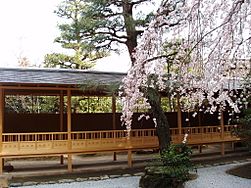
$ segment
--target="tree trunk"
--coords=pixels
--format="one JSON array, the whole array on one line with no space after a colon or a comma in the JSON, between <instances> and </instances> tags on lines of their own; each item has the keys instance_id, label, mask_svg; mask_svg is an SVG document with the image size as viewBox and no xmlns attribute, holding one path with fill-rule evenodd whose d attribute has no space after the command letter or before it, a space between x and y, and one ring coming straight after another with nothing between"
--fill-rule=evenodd
<instances>
[{"instance_id":1,"label":"tree trunk","mask_svg":"<svg viewBox=\"0 0 251 188\"><path fill-rule=\"evenodd\" d=\"M133 6L131 2L127 0L126 0L124 1L123 2L123 15L125 22L125 27L127 35L127 39L125 43L127 47L128 51L129 52L132 63L132 66L135 61L135 59L132 55L137 45L137 39L138 33L136 29L135 22L134 18L133 20L133 14L132 16L133 10Z\"/></svg>"},{"instance_id":2,"label":"tree trunk","mask_svg":"<svg viewBox=\"0 0 251 188\"><path fill-rule=\"evenodd\" d=\"M157 134L159 141L159 145L161 153L164 149L166 149L170 144L170 140L169 125L166 117L161 107L160 98L160 96L157 90L153 88L148 88L147 91L147 99L148 99L151 106L152 113L154 118L156 118L156 122L157 124L156 128ZM135 21L133 18L133 3L129 0L124 0L123 3L123 15L125 22L125 27L127 35L127 40L125 43L129 52L131 60L133 65L135 61L135 59L133 56L134 51L137 46L137 37L139 33L136 29Z\"/></svg>"},{"instance_id":3,"label":"tree trunk","mask_svg":"<svg viewBox=\"0 0 251 188\"><path fill-rule=\"evenodd\" d=\"M147 93L146 93L149 104L150 102L151 108L151 112L153 116L153 118L156 118L156 129L159 142L160 152L161 152L167 148L170 144L171 139L170 134L170 129L169 124L167 120L166 116L162 108L161 107L161 100L159 92L156 89L148 87L147 89Z\"/></svg>"}]
</instances>

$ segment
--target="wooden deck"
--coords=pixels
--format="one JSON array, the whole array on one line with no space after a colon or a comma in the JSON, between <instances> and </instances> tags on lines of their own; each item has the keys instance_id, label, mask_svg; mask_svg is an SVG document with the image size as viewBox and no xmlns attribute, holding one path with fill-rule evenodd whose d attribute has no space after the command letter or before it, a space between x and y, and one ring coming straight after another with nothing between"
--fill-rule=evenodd
<instances>
[{"instance_id":1,"label":"wooden deck","mask_svg":"<svg viewBox=\"0 0 251 188\"><path fill-rule=\"evenodd\" d=\"M3 133L2 138L2 147L1 158L14 158L18 157L42 155L71 154L83 153L106 152L110 151L113 152L128 150L151 149L158 148L158 140L155 129L139 129L130 131L130 137L127 136L127 131L123 130L97 131L73 132L70 133L64 132L29 133ZM197 145L219 143L239 141L239 138L231 134L234 127L233 125L224 126L223 135L219 126L196 127L182 128L182 134L179 134L178 128L171 129L172 141L174 143L181 143L185 133L188 133L188 144L193 145Z\"/></svg>"},{"instance_id":2,"label":"wooden deck","mask_svg":"<svg viewBox=\"0 0 251 188\"><path fill-rule=\"evenodd\" d=\"M151 149L158 148L159 144L155 129L142 129L132 130L129 137L126 130L116 130L116 125L120 125L121 122L116 121L116 95L108 92L104 86L111 84L115 81L120 82L124 75L111 73L99 73L59 70L4 69L0 71L6 75L1 77L0 84L0 160L7 158L32 157L36 156L63 155L67 155L67 161L68 171L72 172L72 155L83 153L112 152L128 151L128 165L132 166L132 151L143 149ZM52 127L48 124L39 124L39 126L35 126L39 120L35 118L28 124L21 121L13 124L9 126L7 117L5 100L7 95L55 96L59 101L58 118L53 124L47 116L43 117L56 127ZM112 97L111 111L108 122L112 130L106 131L95 131L73 132L72 129L81 130L74 127L75 123L80 125L81 121L73 121L72 110L72 96L108 96ZM222 111L220 123L218 119L212 123L216 122L217 126L205 126L184 128L182 124L182 113L179 104L179 96L177 102L177 128L170 130L173 143L181 143L185 134L188 133L188 144L193 145L198 145L220 143L222 147L221 153L224 154L224 142L235 142L241 140L230 133L236 127L232 125L224 125L224 114ZM82 88L78 88L79 84L84 85L89 85L91 80L102 86L94 92L92 89L89 91ZM60 132L46 132L14 133L28 130L32 130L36 131L41 125L44 129L42 131L57 130ZM100 124L108 124L101 120L95 123L96 128L100 128ZM3 172L3 163L0 161L0 176ZM32 127L35 129L25 129L24 125L28 125L26 128ZM203 124L200 120L197 125ZM45 128L44 125L49 126ZM114 154L114 160L116 155Z\"/></svg>"}]
</instances>

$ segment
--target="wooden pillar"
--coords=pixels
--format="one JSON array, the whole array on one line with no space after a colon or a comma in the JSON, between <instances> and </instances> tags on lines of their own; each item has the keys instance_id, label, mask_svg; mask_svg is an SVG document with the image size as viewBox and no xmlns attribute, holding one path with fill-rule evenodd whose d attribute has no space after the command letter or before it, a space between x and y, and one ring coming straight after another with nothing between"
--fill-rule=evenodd
<instances>
[{"instance_id":1,"label":"wooden pillar","mask_svg":"<svg viewBox=\"0 0 251 188\"><path fill-rule=\"evenodd\" d=\"M202 126L201 123L201 113L202 112L198 111L198 126L201 127ZM199 151L199 153L203 153L202 152L203 145L199 145L198 147Z\"/></svg>"},{"instance_id":2,"label":"wooden pillar","mask_svg":"<svg viewBox=\"0 0 251 188\"><path fill-rule=\"evenodd\" d=\"M202 153L202 145L198 145L199 154L200 153Z\"/></svg>"},{"instance_id":3,"label":"wooden pillar","mask_svg":"<svg viewBox=\"0 0 251 188\"><path fill-rule=\"evenodd\" d=\"M200 111L198 111L198 124L200 128L202 125L202 116Z\"/></svg>"},{"instance_id":4,"label":"wooden pillar","mask_svg":"<svg viewBox=\"0 0 251 188\"><path fill-rule=\"evenodd\" d=\"M114 93L112 96L112 124L113 130L116 130L116 97ZM117 157L116 152L113 152L113 160L116 161L117 159Z\"/></svg>"},{"instance_id":5,"label":"wooden pillar","mask_svg":"<svg viewBox=\"0 0 251 188\"><path fill-rule=\"evenodd\" d=\"M63 132L63 117L64 113L63 115L64 111L64 97L62 89L60 92L60 103L59 107L60 113L60 132ZM64 158L62 154L60 157L60 164L64 164Z\"/></svg>"},{"instance_id":6,"label":"wooden pillar","mask_svg":"<svg viewBox=\"0 0 251 188\"><path fill-rule=\"evenodd\" d=\"M130 167L131 169L132 165L132 152L131 137L131 131L128 131L127 134L127 140L128 154L128 167Z\"/></svg>"},{"instance_id":7,"label":"wooden pillar","mask_svg":"<svg viewBox=\"0 0 251 188\"><path fill-rule=\"evenodd\" d=\"M67 90L67 133L68 137L67 135L68 141L68 152L71 152L72 147L71 140L71 90ZM68 154L68 172L72 172L72 155L70 154Z\"/></svg>"},{"instance_id":8,"label":"wooden pillar","mask_svg":"<svg viewBox=\"0 0 251 188\"><path fill-rule=\"evenodd\" d=\"M235 142L231 142L231 147L234 152L235 150Z\"/></svg>"},{"instance_id":9,"label":"wooden pillar","mask_svg":"<svg viewBox=\"0 0 251 188\"><path fill-rule=\"evenodd\" d=\"M132 165L132 150L129 149L128 152L128 167L130 167L131 169Z\"/></svg>"},{"instance_id":10,"label":"wooden pillar","mask_svg":"<svg viewBox=\"0 0 251 188\"><path fill-rule=\"evenodd\" d=\"M221 131L221 142L222 140L221 147L221 154L222 156L225 155L225 150L224 135L224 114L222 110L221 112L221 117L220 121Z\"/></svg>"},{"instance_id":11,"label":"wooden pillar","mask_svg":"<svg viewBox=\"0 0 251 188\"><path fill-rule=\"evenodd\" d=\"M1 88L0 91L0 153L2 153L2 140L3 142L2 137L3 132L4 120L4 89ZM4 158L0 157L0 175L4 174L3 173L3 159Z\"/></svg>"},{"instance_id":12,"label":"wooden pillar","mask_svg":"<svg viewBox=\"0 0 251 188\"><path fill-rule=\"evenodd\" d=\"M182 114L180 106L180 99L179 101L180 97L178 93L177 100L177 120L178 126L179 140L181 142L183 138L182 137Z\"/></svg>"},{"instance_id":13,"label":"wooden pillar","mask_svg":"<svg viewBox=\"0 0 251 188\"><path fill-rule=\"evenodd\" d=\"M225 154L225 143L223 141L221 144L221 155L224 156Z\"/></svg>"}]
</instances>

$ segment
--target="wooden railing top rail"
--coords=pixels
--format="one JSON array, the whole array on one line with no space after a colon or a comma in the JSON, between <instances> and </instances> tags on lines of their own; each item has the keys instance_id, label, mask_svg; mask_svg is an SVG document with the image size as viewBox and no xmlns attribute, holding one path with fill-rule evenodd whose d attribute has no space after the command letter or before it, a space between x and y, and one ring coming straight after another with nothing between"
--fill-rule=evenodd
<instances>
[{"instance_id":1,"label":"wooden railing top rail","mask_svg":"<svg viewBox=\"0 0 251 188\"><path fill-rule=\"evenodd\" d=\"M3 133L3 135L25 135L44 134L67 134L67 132L28 132L26 133ZM103 132L129 132L126 130L100 130L98 131L73 131L70 133L78 133L82 132L86 133ZM220 127L220 125L216 125L218 126L210 126L192 127L182 127L183 130L198 129L207 129L207 128L211 129L215 129L215 128L219 129ZM148 131L155 131L155 129L132 129L131 132L136 132L141 131L139 132ZM226 125L223 127L228 128L235 128L239 125ZM170 131L178 130L178 128L170 128Z\"/></svg>"},{"instance_id":2,"label":"wooden railing top rail","mask_svg":"<svg viewBox=\"0 0 251 188\"><path fill-rule=\"evenodd\" d=\"M68 136L67 132L41 132L37 133L33 132L34 133L3 133L3 142L8 142L31 141L44 141L63 140L67 140ZM127 137L127 130L103 130L99 131L77 131L71 132L71 140L86 139L97 139L116 138L120 138ZM183 127L182 130L182 134L188 133L190 136L200 134L212 134L221 132L220 126L205 126L201 127ZM143 137L156 136L156 130L154 129L132 129L130 133L131 138L132 137ZM236 125L225 125L224 130L226 133L231 132L233 128L236 128ZM172 136L179 135L179 133L178 128L172 128L171 127L170 132Z\"/></svg>"},{"instance_id":3,"label":"wooden railing top rail","mask_svg":"<svg viewBox=\"0 0 251 188\"><path fill-rule=\"evenodd\" d=\"M67 132L30 132L26 133L4 133L1 135L6 136L23 136L41 135L62 135L66 134L67 136ZM100 131L72 131L71 134L76 134L83 133L88 134L105 133L125 133L125 134L129 131L125 130L102 130ZM137 132L152 132L156 130L154 129L134 129L130 131L132 133L130 134Z\"/></svg>"}]
</instances>

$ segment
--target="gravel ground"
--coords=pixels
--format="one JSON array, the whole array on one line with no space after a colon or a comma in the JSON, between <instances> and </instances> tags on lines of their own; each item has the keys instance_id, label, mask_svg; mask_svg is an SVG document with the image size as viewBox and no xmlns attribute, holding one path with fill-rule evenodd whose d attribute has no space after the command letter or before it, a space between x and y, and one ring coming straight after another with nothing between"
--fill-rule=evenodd
<instances>
[{"instance_id":1,"label":"gravel ground","mask_svg":"<svg viewBox=\"0 0 251 188\"><path fill-rule=\"evenodd\" d=\"M240 164L227 164L229 165L224 165L201 168L198 169L198 178L194 180L185 183L185 188L251 188L251 180L249 179L242 178L231 175L225 173L226 170L233 168ZM19 188L67 188L71 187L78 188L138 188L140 176L132 176L130 177L122 177L103 180L95 181L71 182L73 183L50 184L43 185L27 186L23 186Z\"/></svg>"},{"instance_id":2,"label":"gravel ground","mask_svg":"<svg viewBox=\"0 0 251 188\"><path fill-rule=\"evenodd\" d=\"M212 167L202 168L198 169L198 178L194 180L187 182L186 183L185 188L251 188L251 179L247 179L227 174L226 171L239 165L240 164L230 164L228 165L216 166Z\"/></svg>"},{"instance_id":3,"label":"gravel ground","mask_svg":"<svg viewBox=\"0 0 251 188\"><path fill-rule=\"evenodd\" d=\"M92 181L74 182L70 183L54 184L39 185L33 186L23 186L19 188L68 188L72 187L77 188L135 188L139 187L139 182L140 176L131 176L129 177L124 177L108 179L104 180Z\"/></svg>"}]
</instances>

